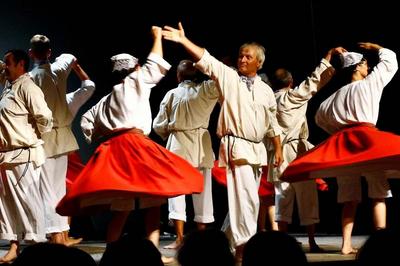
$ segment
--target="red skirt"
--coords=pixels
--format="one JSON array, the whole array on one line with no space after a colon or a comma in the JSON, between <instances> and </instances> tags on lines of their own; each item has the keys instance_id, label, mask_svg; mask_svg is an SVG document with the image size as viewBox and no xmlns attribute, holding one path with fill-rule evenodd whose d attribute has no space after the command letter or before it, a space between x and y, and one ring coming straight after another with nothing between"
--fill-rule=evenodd
<instances>
[{"instance_id":1,"label":"red skirt","mask_svg":"<svg viewBox=\"0 0 400 266\"><path fill-rule=\"evenodd\" d=\"M267 181L267 167L263 165L262 170L262 175L260 183L259 192L259 196L263 197L267 196L271 196L275 194L274 190L274 186L273 183ZM224 186L226 186L227 181L226 180L226 171L225 167L219 167L218 164L218 160L216 160L212 169L212 175L215 180L219 183Z\"/></svg>"},{"instance_id":2,"label":"red skirt","mask_svg":"<svg viewBox=\"0 0 400 266\"><path fill-rule=\"evenodd\" d=\"M126 132L113 137L103 143L98 147L85 167L70 187L67 193L59 203L56 209L59 214L70 216L109 208L113 200L147 197L160 197L164 198L187 194L199 193L203 191L203 177L200 172L184 159L174 154L141 134L130 132Z\"/></svg>"},{"instance_id":3,"label":"red skirt","mask_svg":"<svg viewBox=\"0 0 400 266\"><path fill-rule=\"evenodd\" d=\"M68 155L68 166L67 170L66 181L67 191L69 190L72 184L84 168L85 166L82 162L82 160L78 152L79 151L75 151L69 154Z\"/></svg>"},{"instance_id":4,"label":"red skirt","mask_svg":"<svg viewBox=\"0 0 400 266\"><path fill-rule=\"evenodd\" d=\"M288 165L281 178L283 181L292 182L304 180L319 177L330 177L354 175L360 176L365 173L378 171L382 172L382 176L391 177L399 177L400 165L400 136L388 132L380 131L374 127L361 125L347 128L338 132L331 136L325 141L307 152Z\"/></svg>"}]
</instances>

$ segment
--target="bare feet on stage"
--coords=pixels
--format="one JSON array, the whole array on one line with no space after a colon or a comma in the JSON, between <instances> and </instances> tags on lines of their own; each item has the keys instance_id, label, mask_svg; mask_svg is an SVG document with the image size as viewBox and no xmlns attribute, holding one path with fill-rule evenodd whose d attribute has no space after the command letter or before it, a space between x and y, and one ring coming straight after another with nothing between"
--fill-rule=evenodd
<instances>
[{"instance_id":1,"label":"bare feet on stage","mask_svg":"<svg viewBox=\"0 0 400 266\"><path fill-rule=\"evenodd\" d=\"M170 257L162 256L161 258L164 265L166 265L171 264L176 262L176 261L175 257Z\"/></svg>"},{"instance_id":2,"label":"bare feet on stage","mask_svg":"<svg viewBox=\"0 0 400 266\"><path fill-rule=\"evenodd\" d=\"M13 242L11 242L10 248L6 254L2 257L0 259L0 264L8 263L12 263L17 257L19 254L19 246L17 243Z\"/></svg>"},{"instance_id":3,"label":"bare feet on stage","mask_svg":"<svg viewBox=\"0 0 400 266\"><path fill-rule=\"evenodd\" d=\"M68 237L65 242L65 245L68 246L73 246L78 244L84 239L82 238L78 238Z\"/></svg>"},{"instance_id":4,"label":"bare feet on stage","mask_svg":"<svg viewBox=\"0 0 400 266\"><path fill-rule=\"evenodd\" d=\"M357 254L358 250L354 248L346 249L343 248L341 251L342 256L343 255L346 255Z\"/></svg>"}]
</instances>

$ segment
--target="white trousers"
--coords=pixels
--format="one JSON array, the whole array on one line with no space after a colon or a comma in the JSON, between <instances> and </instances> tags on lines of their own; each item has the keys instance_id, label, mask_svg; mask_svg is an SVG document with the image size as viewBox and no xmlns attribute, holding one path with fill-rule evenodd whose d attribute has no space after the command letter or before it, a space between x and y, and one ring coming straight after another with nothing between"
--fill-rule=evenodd
<instances>
[{"instance_id":1,"label":"white trousers","mask_svg":"<svg viewBox=\"0 0 400 266\"><path fill-rule=\"evenodd\" d=\"M41 173L40 187L43 201L45 208L45 219L46 233L57 233L69 230L68 217L57 214L55 209L58 203L66 193L66 176L68 160L67 154L63 155L47 158L45 162L42 166Z\"/></svg>"},{"instance_id":2,"label":"white trousers","mask_svg":"<svg viewBox=\"0 0 400 266\"><path fill-rule=\"evenodd\" d=\"M234 166L234 173L229 168L227 171L227 184L228 204L229 212L227 218L224 223L223 228L231 242L232 247L233 249L238 246L246 243L257 231L257 221L259 209L259 200L258 191L261 175L261 167L248 165L243 165L239 166Z\"/></svg>"},{"instance_id":3,"label":"white trousers","mask_svg":"<svg viewBox=\"0 0 400 266\"><path fill-rule=\"evenodd\" d=\"M361 176L352 176L341 176L336 178L338 187L337 199L338 203L342 203L350 201L354 201L361 202L362 198L361 180ZM383 177L381 172L370 172L364 174L368 187L368 197L374 199L381 199L393 197L389 185L387 178Z\"/></svg>"},{"instance_id":4,"label":"white trousers","mask_svg":"<svg viewBox=\"0 0 400 266\"><path fill-rule=\"evenodd\" d=\"M210 223L214 222L213 207L212 188L211 169L207 168L198 168L202 174L204 178L204 189L202 193L198 194L192 194L193 205L194 209L194 221L200 223ZM186 204L185 195L181 195L173 198L168 198L169 214L169 219L181 220L186 222Z\"/></svg>"},{"instance_id":5,"label":"white trousers","mask_svg":"<svg viewBox=\"0 0 400 266\"><path fill-rule=\"evenodd\" d=\"M5 168L1 166L0 211L0 238L7 240L22 240L40 242L46 241L43 203L41 198L39 186L40 186L40 167L34 168L33 163L25 163Z\"/></svg>"},{"instance_id":6,"label":"white trousers","mask_svg":"<svg viewBox=\"0 0 400 266\"><path fill-rule=\"evenodd\" d=\"M293 207L296 199L297 204L300 223L302 225L309 225L314 224L319 222L319 209L317 188L315 180L308 180L306 181L296 182L292 183L284 182L274 182L275 190L275 218L277 222L281 221L289 223L292 223Z\"/></svg>"}]
</instances>

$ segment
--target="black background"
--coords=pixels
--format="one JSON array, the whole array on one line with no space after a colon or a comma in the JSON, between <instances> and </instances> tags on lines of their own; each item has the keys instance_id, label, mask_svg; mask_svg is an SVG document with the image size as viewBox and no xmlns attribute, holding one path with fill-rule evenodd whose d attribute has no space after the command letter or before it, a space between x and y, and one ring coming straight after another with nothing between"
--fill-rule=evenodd
<instances>
[{"instance_id":1,"label":"black background","mask_svg":"<svg viewBox=\"0 0 400 266\"><path fill-rule=\"evenodd\" d=\"M399 14L395 1L382 0L374 3L366 1L325 1L319 0L275 1L247 1L231 3L212 1L165 1L161 3L154 1L124 1L116 0L104 2L69 0L71 1L9 1L1 4L0 29L0 55L12 48L29 49L29 39L36 33L45 34L50 38L53 52L52 59L65 52L74 54L96 84L97 88L96 93L88 103L83 106L73 126L81 147L81 154L86 162L95 147L84 143L79 127L79 116L111 89L108 75L110 71L109 58L116 53L127 52L145 60L152 42L149 28L153 25L162 26L166 25L177 26L178 21L182 22L187 36L195 43L206 48L215 56L221 58L225 56L235 57L239 46L246 41L256 41L264 45L267 51L263 71L269 75L278 67L285 67L293 73L296 83L301 82L313 69L325 53L332 47L341 46L351 50L356 48L356 43L362 41L374 42L391 49L399 54L398 19ZM385 89L382 97L378 128L398 134L400 133L400 125L398 117L399 79L397 74L392 81ZM336 187L334 179L327 179L331 191L320 194L321 223L318 227L319 233L340 233L340 207L336 203ZM313 117L321 101L333 91L328 87L319 93L310 101L308 113L310 130L310 141L316 145L328 136L315 125ZM151 98L153 116L157 113L159 104L165 93L176 86L175 71L173 67L164 80L153 90ZM369 233L372 227L370 202L365 198L358 211L355 233ZM174 43L164 42L164 57L174 66L181 60L188 57L183 48ZM391 180L395 198L388 200L388 226L397 227L399 222L397 196L399 190L397 180ZM217 227L226 213L226 198L217 196L215 202L217 221ZM215 138L214 147L217 151L218 141L215 136L216 110L211 119L210 130ZM80 85L73 73L68 87L72 90ZM215 184L216 195L224 195L224 189ZM292 225L291 232L303 232L302 228ZM153 132L151 136L156 142L163 143ZM94 221L98 228L101 222Z\"/></svg>"}]
</instances>

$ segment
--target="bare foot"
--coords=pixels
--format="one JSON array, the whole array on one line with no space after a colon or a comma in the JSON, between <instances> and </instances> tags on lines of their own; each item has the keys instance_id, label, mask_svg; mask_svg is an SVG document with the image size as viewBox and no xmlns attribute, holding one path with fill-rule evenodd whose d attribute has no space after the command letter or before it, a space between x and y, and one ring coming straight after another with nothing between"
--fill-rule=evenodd
<instances>
[{"instance_id":1,"label":"bare foot","mask_svg":"<svg viewBox=\"0 0 400 266\"><path fill-rule=\"evenodd\" d=\"M68 238L65 243L66 246L73 246L78 244L84 239L82 238L78 238L68 237Z\"/></svg>"},{"instance_id":2,"label":"bare foot","mask_svg":"<svg viewBox=\"0 0 400 266\"><path fill-rule=\"evenodd\" d=\"M175 241L170 244L163 247L165 249L177 249L181 246L181 242L176 240L177 241Z\"/></svg>"},{"instance_id":3,"label":"bare foot","mask_svg":"<svg viewBox=\"0 0 400 266\"><path fill-rule=\"evenodd\" d=\"M4 256L0 258L0 264L8 263L12 263L17 257L17 252L13 250L9 250Z\"/></svg>"},{"instance_id":4,"label":"bare foot","mask_svg":"<svg viewBox=\"0 0 400 266\"><path fill-rule=\"evenodd\" d=\"M162 256L161 258L164 265L168 265L176 262L175 257L170 257Z\"/></svg>"},{"instance_id":5,"label":"bare foot","mask_svg":"<svg viewBox=\"0 0 400 266\"><path fill-rule=\"evenodd\" d=\"M352 248L348 249L342 248L341 253L342 255L346 255L357 254L358 250L351 247Z\"/></svg>"}]
</instances>

